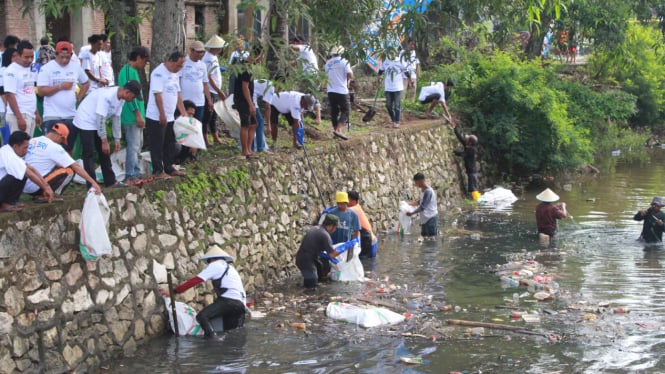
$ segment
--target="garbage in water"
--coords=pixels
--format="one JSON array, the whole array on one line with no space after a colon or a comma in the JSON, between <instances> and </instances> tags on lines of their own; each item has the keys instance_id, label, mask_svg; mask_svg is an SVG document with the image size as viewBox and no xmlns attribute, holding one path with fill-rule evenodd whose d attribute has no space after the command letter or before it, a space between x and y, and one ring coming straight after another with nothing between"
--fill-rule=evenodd
<instances>
[{"instance_id":1,"label":"garbage in water","mask_svg":"<svg viewBox=\"0 0 665 374\"><path fill-rule=\"evenodd\" d=\"M497 187L493 189L482 194L478 200L479 204L491 207L498 211L509 207L518 199L511 190L501 187Z\"/></svg>"},{"instance_id":2,"label":"garbage in water","mask_svg":"<svg viewBox=\"0 0 665 374\"><path fill-rule=\"evenodd\" d=\"M396 230L398 234L403 235L407 235L411 234L411 228L413 223L413 219L405 214L415 211L418 207L410 206L408 202L404 201L400 201L399 205L398 224Z\"/></svg>"},{"instance_id":3,"label":"garbage in water","mask_svg":"<svg viewBox=\"0 0 665 374\"><path fill-rule=\"evenodd\" d=\"M387 325L391 325L403 322L405 320L405 316L396 313L384 308L372 307L362 307L350 304L339 302L330 302L326 309L326 315L330 318L356 324L366 328Z\"/></svg>"},{"instance_id":4,"label":"garbage in water","mask_svg":"<svg viewBox=\"0 0 665 374\"><path fill-rule=\"evenodd\" d=\"M421 364L423 363L423 359L419 357L400 357L400 360L405 363L410 364Z\"/></svg>"}]
</instances>

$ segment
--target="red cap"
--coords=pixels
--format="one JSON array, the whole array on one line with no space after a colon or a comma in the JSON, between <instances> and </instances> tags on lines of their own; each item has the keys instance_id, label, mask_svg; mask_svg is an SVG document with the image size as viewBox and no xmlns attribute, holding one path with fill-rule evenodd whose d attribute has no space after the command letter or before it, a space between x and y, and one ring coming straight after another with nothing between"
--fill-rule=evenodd
<instances>
[{"instance_id":1,"label":"red cap","mask_svg":"<svg viewBox=\"0 0 665 374\"><path fill-rule=\"evenodd\" d=\"M56 49L55 47L56 52L63 52L61 51L73 52L73 47L72 43L65 41L61 41L56 44Z\"/></svg>"}]
</instances>

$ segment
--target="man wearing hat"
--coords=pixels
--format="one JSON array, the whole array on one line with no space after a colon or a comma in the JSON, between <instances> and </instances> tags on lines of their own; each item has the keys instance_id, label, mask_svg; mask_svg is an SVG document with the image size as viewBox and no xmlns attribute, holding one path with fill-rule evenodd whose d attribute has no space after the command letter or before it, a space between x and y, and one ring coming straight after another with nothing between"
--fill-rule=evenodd
<instances>
[{"instance_id":1,"label":"man wearing hat","mask_svg":"<svg viewBox=\"0 0 665 374\"><path fill-rule=\"evenodd\" d=\"M339 220L336 215L330 213L325 215L322 223L318 226L314 227L307 232L303 238L296 256L296 264L303 276L304 280L304 287L311 289L316 288L319 279L325 279L330 270L329 263L320 261L320 253L325 252L332 258L336 257L339 253L334 249L333 250L330 234L334 232L338 226Z\"/></svg>"},{"instance_id":2,"label":"man wearing hat","mask_svg":"<svg viewBox=\"0 0 665 374\"><path fill-rule=\"evenodd\" d=\"M549 247L553 249L556 245L556 236L557 224L556 220L566 218L567 216L566 203L562 202L558 204L552 204L559 200L559 196L548 188L535 197L542 202L536 206L536 223L539 236L542 234L549 236Z\"/></svg>"},{"instance_id":3,"label":"man wearing hat","mask_svg":"<svg viewBox=\"0 0 665 374\"><path fill-rule=\"evenodd\" d=\"M293 136L293 146L297 148L301 146L297 140L296 135L296 131L299 127L302 119L302 115L304 111L311 111L315 109L318 102L314 96L295 91L288 91L275 94L271 102L270 117L268 125L271 130L271 135L274 149L278 134L278 122L280 114L284 115L292 128Z\"/></svg>"},{"instance_id":4,"label":"man wearing hat","mask_svg":"<svg viewBox=\"0 0 665 374\"><path fill-rule=\"evenodd\" d=\"M357 214L349 208L349 197L346 192L338 191L336 194L336 200L337 206L331 209L328 213L337 216L339 220L337 228L331 235L333 244L344 243L360 236L361 225Z\"/></svg>"},{"instance_id":5,"label":"man wearing hat","mask_svg":"<svg viewBox=\"0 0 665 374\"><path fill-rule=\"evenodd\" d=\"M37 78L38 94L44 97L43 110L43 125L46 134L55 123L62 123L71 128L73 124L73 119L76 113L76 106L85 96L90 85L88 77L81 66L71 59L73 50L72 44L66 41L61 41L56 44L55 51L55 59L42 66ZM70 150L71 146L64 144L66 149ZM77 93L77 82L81 87Z\"/></svg>"},{"instance_id":6,"label":"man wearing hat","mask_svg":"<svg viewBox=\"0 0 665 374\"><path fill-rule=\"evenodd\" d=\"M660 209L664 206L663 197L654 197L649 208L645 210L641 210L636 213L633 220L639 221L643 221L643 228L639 239L647 243L657 243L662 242L662 237L664 229L665 213Z\"/></svg>"},{"instance_id":7,"label":"man wearing hat","mask_svg":"<svg viewBox=\"0 0 665 374\"><path fill-rule=\"evenodd\" d=\"M98 155L105 186L125 187L124 183L117 181L112 169L110 157L111 150L106 131L106 120L112 117L112 134L115 141L114 152L118 152L120 148L121 131L120 116L124 103L138 98L142 100L141 84L137 81L131 80L122 87L103 87L92 92L82 101L77 110L67 142L71 144L76 140L76 136L80 135L82 150L82 158L86 172L95 179L95 173L94 156L95 150Z\"/></svg>"},{"instance_id":8,"label":"man wearing hat","mask_svg":"<svg viewBox=\"0 0 665 374\"><path fill-rule=\"evenodd\" d=\"M349 208L357 214L361 227L360 233L361 243L361 249L360 258L369 257L374 257L376 253L371 249L377 244L377 239L373 232L371 224L364 211L359 203L359 193L354 190L348 192L349 205L348 203Z\"/></svg>"},{"instance_id":9,"label":"man wearing hat","mask_svg":"<svg viewBox=\"0 0 665 374\"><path fill-rule=\"evenodd\" d=\"M201 61L203 56L206 51L204 45L201 41L194 41L191 45L182 70L179 72L182 100L191 100L196 106L196 111L194 117L203 124L205 106L206 100L209 104L208 109L213 111L213 102L210 94L208 72L205 63Z\"/></svg>"},{"instance_id":10,"label":"man wearing hat","mask_svg":"<svg viewBox=\"0 0 665 374\"><path fill-rule=\"evenodd\" d=\"M244 323L246 304L246 295L240 275L232 265L233 257L219 247L215 245L204 254L200 261L207 263L206 267L196 276L176 287L174 291L177 294L183 293L192 287L209 280L212 281L216 297L215 301L199 312L196 317L197 321L203 329L207 338L213 337L217 334L210 320L222 317L224 331L242 327ZM162 288L159 294L169 297L169 291Z\"/></svg>"},{"instance_id":11,"label":"man wearing hat","mask_svg":"<svg viewBox=\"0 0 665 374\"><path fill-rule=\"evenodd\" d=\"M478 171L476 163L476 158L478 142L478 138L474 135L462 135L456 125L451 120L450 125L454 130L455 135L464 148L460 151L455 149L454 154L463 158L466 174L467 172L467 190L470 195L472 195L474 191L479 191L478 182Z\"/></svg>"},{"instance_id":12,"label":"man wearing hat","mask_svg":"<svg viewBox=\"0 0 665 374\"><path fill-rule=\"evenodd\" d=\"M90 184L98 195L102 192L101 187L97 183L80 165L76 163L63 147L67 142L69 131L68 127L62 123L57 123L51 126L46 135L31 139L29 142L28 150L25 158L26 163L31 166L39 173L54 192L56 196L60 196L73 179L75 174L78 174ZM39 203L48 202L48 197L44 195L44 190L31 180L28 180L22 191L33 196L33 201ZM62 201L62 199L53 199L57 201Z\"/></svg>"},{"instance_id":13,"label":"man wearing hat","mask_svg":"<svg viewBox=\"0 0 665 374\"><path fill-rule=\"evenodd\" d=\"M222 90L222 77L218 57L227 43L219 35L215 35L205 44L206 52L201 60L206 66L208 77L208 82L213 105L218 99L225 100L226 98ZM221 140L217 132L217 116L214 111L206 108L204 116L203 127L204 139L207 145L209 142L208 135L208 131L212 132L214 142L221 145ZM205 105L209 108L210 104Z\"/></svg>"},{"instance_id":14,"label":"man wearing hat","mask_svg":"<svg viewBox=\"0 0 665 374\"><path fill-rule=\"evenodd\" d=\"M328 77L327 84L327 90L330 107L330 112L333 129L334 132L340 132L349 119L350 105L348 83L353 77L352 69L349 62L341 56L344 52L344 47L339 46L332 48L330 53L332 57L326 61L325 68Z\"/></svg>"}]
</instances>

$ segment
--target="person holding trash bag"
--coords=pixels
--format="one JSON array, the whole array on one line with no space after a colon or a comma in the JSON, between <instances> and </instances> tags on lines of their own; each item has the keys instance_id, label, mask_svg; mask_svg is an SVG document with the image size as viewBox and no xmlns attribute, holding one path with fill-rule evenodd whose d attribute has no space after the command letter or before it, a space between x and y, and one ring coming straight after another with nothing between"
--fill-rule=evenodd
<instances>
[{"instance_id":1,"label":"person holding trash bag","mask_svg":"<svg viewBox=\"0 0 665 374\"><path fill-rule=\"evenodd\" d=\"M434 190L427 184L424 174L419 172L414 175L413 179L414 183L421 191L419 201L413 201L409 203L411 206L415 206L418 208L412 212L407 212L406 215L411 216L418 213L422 213L421 226L421 235L424 240L435 240L438 233L438 210L436 194Z\"/></svg>"},{"instance_id":2,"label":"person holding trash bag","mask_svg":"<svg viewBox=\"0 0 665 374\"><path fill-rule=\"evenodd\" d=\"M535 197L541 202L536 208L536 223L539 236L545 235L549 237L549 248L555 248L556 242L557 219L562 219L567 217L566 203L552 204L559 200L559 196L548 188Z\"/></svg>"},{"instance_id":3,"label":"person holding trash bag","mask_svg":"<svg viewBox=\"0 0 665 374\"><path fill-rule=\"evenodd\" d=\"M334 258L339 254L332 246L332 240L330 235L336 230L339 222L338 216L332 214L327 214L324 219L321 225L311 228L304 236L296 256L296 265L302 273L304 280L304 287L308 289L315 289L319 280L325 279L330 271L330 265L326 260L324 263L320 257L321 252L326 252L330 258Z\"/></svg>"},{"instance_id":4,"label":"person holding trash bag","mask_svg":"<svg viewBox=\"0 0 665 374\"><path fill-rule=\"evenodd\" d=\"M361 226L360 235L361 250L360 257L361 258L375 257L376 253L373 249L374 246L378 244L377 239L373 232L372 227L364 211L359 203L359 192L352 190L347 192L349 201L348 207L357 214Z\"/></svg>"},{"instance_id":5,"label":"person holding trash bag","mask_svg":"<svg viewBox=\"0 0 665 374\"><path fill-rule=\"evenodd\" d=\"M657 243L662 242L662 237L664 229L665 214L661 209L664 205L662 197L654 197L649 208L645 210L641 210L636 213L633 219L637 221L643 221L643 228L639 240L640 240L646 243Z\"/></svg>"},{"instance_id":6,"label":"person holding trash bag","mask_svg":"<svg viewBox=\"0 0 665 374\"><path fill-rule=\"evenodd\" d=\"M238 272L232 265L233 257L216 245L210 248L199 260L208 263L206 267L196 276L176 287L174 291L177 294L183 293L192 287L209 280L212 281L216 296L215 301L199 312L196 317L197 321L204 330L206 339L216 336L211 320L220 317L222 318L224 331L242 327L244 323L245 315L246 295L242 281ZM161 288L160 294L170 298L168 290Z\"/></svg>"}]
</instances>

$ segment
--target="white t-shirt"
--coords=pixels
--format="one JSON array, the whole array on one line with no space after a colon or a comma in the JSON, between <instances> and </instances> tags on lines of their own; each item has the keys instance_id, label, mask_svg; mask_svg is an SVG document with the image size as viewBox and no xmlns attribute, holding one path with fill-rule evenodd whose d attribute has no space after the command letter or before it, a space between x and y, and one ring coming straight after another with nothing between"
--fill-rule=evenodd
<instances>
[{"instance_id":1,"label":"white t-shirt","mask_svg":"<svg viewBox=\"0 0 665 374\"><path fill-rule=\"evenodd\" d=\"M266 104L271 105L275 92L274 87L271 81L263 79L254 80L254 89L253 100L255 107L258 107L258 98L261 98L263 102L268 103Z\"/></svg>"},{"instance_id":2,"label":"white t-shirt","mask_svg":"<svg viewBox=\"0 0 665 374\"><path fill-rule=\"evenodd\" d=\"M318 67L318 60L316 55L312 49L309 45L297 45L299 53L299 57L297 59L301 64L303 71L310 72L318 72L319 68Z\"/></svg>"},{"instance_id":3,"label":"white t-shirt","mask_svg":"<svg viewBox=\"0 0 665 374\"><path fill-rule=\"evenodd\" d=\"M44 120L57 119L70 119L74 117L76 113L76 83L84 84L89 80L83 69L77 63L70 60L66 66L61 66L57 61L53 60L42 67L38 75L37 82L37 87L46 86L54 86L66 82L73 82L74 84L70 90L58 90L54 95L44 97L44 109L43 113Z\"/></svg>"},{"instance_id":4,"label":"white t-shirt","mask_svg":"<svg viewBox=\"0 0 665 374\"><path fill-rule=\"evenodd\" d=\"M184 65L178 74L180 77L180 86L183 100L191 100L197 106L205 106L204 83L208 83L208 73L205 63L201 61L194 62L188 57L187 57Z\"/></svg>"},{"instance_id":5,"label":"white t-shirt","mask_svg":"<svg viewBox=\"0 0 665 374\"><path fill-rule=\"evenodd\" d=\"M271 105L275 107L280 113L285 114L289 113L295 119L300 120L303 110L300 104L302 96L305 94L299 92L293 91L289 91L287 92L283 92L277 93L273 96L272 100Z\"/></svg>"},{"instance_id":6,"label":"white t-shirt","mask_svg":"<svg viewBox=\"0 0 665 374\"><path fill-rule=\"evenodd\" d=\"M217 260L208 264L197 276L205 282L205 281L218 279L223 276L220 287L228 290L222 295L216 295L240 301L244 304L246 303L246 295L240 275L235 268L227 263L223 260Z\"/></svg>"},{"instance_id":7,"label":"white t-shirt","mask_svg":"<svg viewBox=\"0 0 665 374\"><path fill-rule=\"evenodd\" d=\"M0 65L0 87L4 86L3 85L3 78L4 72L6 69L6 67L1 67ZM4 102L0 102L0 113L4 113L5 111L5 106Z\"/></svg>"},{"instance_id":8,"label":"white t-shirt","mask_svg":"<svg viewBox=\"0 0 665 374\"><path fill-rule=\"evenodd\" d=\"M15 153L14 149L8 144L0 147L0 179L4 178L8 174L13 176L15 178L21 180L25 177L26 169L27 169L25 161Z\"/></svg>"},{"instance_id":9,"label":"white t-shirt","mask_svg":"<svg viewBox=\"0 0 665 374\"><path fill-rule=\"evenodd\" d=\"M218 57L214 55L207 51L201 61L206 65L207 73L212 79L215 83L217 87L221 90L222 86L222 77ZM210 87L211 93L217 93Z\"/></svg>"},{"instance_id":10,"label":"white t-shirt","mask_svg":"<svg viewBox=\"0 0 665 374\"><path fill-rule=\"evenodd\" d=\"M441 82L431 82L435 83L428 86L422 87L418 98L419 101L423 101L429 96L435 94L440 94L440 101L445 101L445 95L444 84Z\"/></svg>"},{"instance_id":11,"label":"white t-shirt","mask_svg":"<svg viewBox=\"0 0 665 374\"><path fill-rule=\"evenodd\" d=\"M73 123L76 127L82 130L97 130L96 121L97 114L107 119L113 116L120 116L124 102L124 100L118 98L118 86L114 87L107 87L101 88L87 95L85 99L80 104L76 112Z\"/></svg>"},{"instance_id":12,"label":"white t-shirt","mask_svg":"<svg viewBox=\"0 0 665 374\"><path fill-rule=\"evenodd\" d=\"M25 162L36 169L41 176L44 177L57 166L62 167L68 167L75 162L60 144L54 142L45 136L41 136L36 138L30 139L29 144L28 151L25 158ZM34 183L29 178L23 190L24 193L32 193L36 192L41 188Z\"/></svg>"},{"instance_id":13,"label":"white t-shirt","mask_svg":"<svg viewBox=\"0 0 665 374\"><path fill-rule=\"evenodd\" d=\"M349 94L347 74L352 73L351 66L347 60L339 56L335 56L328 60L325 65L325 68L328 75L327 92L332 93L345 94Z\"/></svg>"},{"instance_id":14,"label":"white t-shirt","mask_svg":"<svg viewBox=\"0 0 665 374\"><path fill-rule=\"evenodd\" d=\"M15 94L17 103L21 113L34 117L37 106L37 98L34 90L36 77L30 66L25 68L15 62L8 66L3 75L4 92ZM7 105L7 114L14 114L10 105Z\"/></svg>"},{"instance_id":15,"label":"white t-shirt","mask_svg":"<svg viewBox=\"0 0 665 374\"><path fill-rule=\"evenodd\" d=\"M78 54L81 59L91 50L91 45L89 44L82 46L79 51L79 54Z\"/></svg>"},{"instance_id":16,"label":"white t-shirt","mask_svg":"<svg viewBox=\"0 0 665 374\"><path fill-rule=\"evenodd\" d=\"M384 60L379 71L383 71L385 81L384 90L387 92L394 92L403 91L404 87L403 86L402 75L405 70L404 65L396 58L394 59L388 59Z\"/></svg>"},{"instance_id":17,"label":"white t-shirt","mask_svg":"<svg viewBox=\"0 0 665 374\"><path fill-rule=\"evenodd\" d=\"M416 71L417 67L420 63L419 59L416 56L415 50L407 51L403 49L400 53L400 61L404 66L409 73L412 79L416 79ZM406 79L406 75L404 75L403 78Z\"/></svg>"},{"instance_id":18,"label":"white t-shirt","mask_svg":"<svg viewBox=\"0 0 665 374\"><path fill-rule=\"evenodd\" d=\"M170 122L174 121L174 113L177 106L178 96L180 89L179 77L177 73L171 73L162 62L151 74L150 81L150 90L146 114L146 118L159 122L160 113L155 101L154 93L161 93L162 102L167 121Z\"/></svg>"},{"instance_id":19,"label":"white t-shirt","mask_svg":"<svg viewBox=\"0 0 665 374\"><path fill-rule=\"evenodd\" d=\"M81 65L84 70L89 70L93 76L97 79L102 79L101 70L103 62L103 58L104 52L100 51L94 54L90 51L81 56ZM95 90L100 87L97 82L91 81L88 93Z\"/></svg>"},{"instance_id":20,"label":"white t-shirt","mask_svg":"<svg viewBox=\"0 0 665 374\"><path fill-rule=\"evenodd\" d=\"M109 87L115 84L114 71L112 65L112 52L99 51L97 54L101 55L100 56L101 62L101 74L102 78L107 79L109 83Z\"/></svg>"},{"instance_id":21,"label":"white t-shirt","mask_svg":"<svg viewBox=\"0 0 665 374\"><path fill-rule=\"evenodd\" d=\"M229 60L229 65L238 64L240 59L245 59L249 57L249 53L247 51L243 50L242 52L237 52L239 51L235 50L231 53Z\"/></svg>"}]
</instances>

